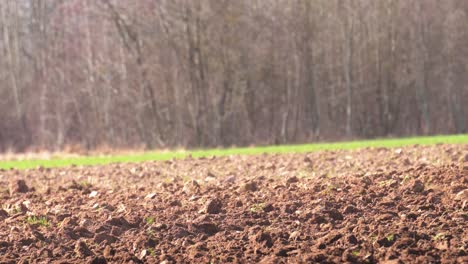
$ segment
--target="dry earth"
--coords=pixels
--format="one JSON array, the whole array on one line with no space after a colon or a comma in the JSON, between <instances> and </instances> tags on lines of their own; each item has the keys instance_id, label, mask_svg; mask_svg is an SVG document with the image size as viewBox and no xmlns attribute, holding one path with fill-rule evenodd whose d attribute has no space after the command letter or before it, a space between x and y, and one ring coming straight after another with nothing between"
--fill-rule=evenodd
<instances>
[{"instance_id":1,"label":"dry earth","mask_svg":"<svg viewBox=\"0 0 468 264\"><path fill-rule=\"evenodd\" d=\"M416 146L399 149L366 149L354 151L318 152L303 154L240 156L100 166L28 170L24 171L6 170L0 171L0 253L0 263L84 263L132 263L251 263L255 262L272 263L468 263L468 145L439 145L427 147Z\"/></svg>"}]
</instances>

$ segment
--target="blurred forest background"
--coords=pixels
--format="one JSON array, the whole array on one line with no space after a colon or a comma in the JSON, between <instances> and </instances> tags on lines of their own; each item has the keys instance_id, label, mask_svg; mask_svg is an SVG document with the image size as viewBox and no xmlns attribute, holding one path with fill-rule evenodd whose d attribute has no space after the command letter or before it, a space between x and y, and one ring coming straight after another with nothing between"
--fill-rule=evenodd
<instances>
[{"instance_id":1,"label":"blurred forest background","mask_svg":"<svg viewBox=\"0 0 468 264\"><path fill-rule=\"evenodd\" d=\"M116 148L201 147L259 144L279 144L344 139L468 132L468 0L458 0L161 0L0 0L0 151L11 150L20 151L33 148L60 149L70 144L90 149L108 145Z\"/></svg>"}]
</instances>

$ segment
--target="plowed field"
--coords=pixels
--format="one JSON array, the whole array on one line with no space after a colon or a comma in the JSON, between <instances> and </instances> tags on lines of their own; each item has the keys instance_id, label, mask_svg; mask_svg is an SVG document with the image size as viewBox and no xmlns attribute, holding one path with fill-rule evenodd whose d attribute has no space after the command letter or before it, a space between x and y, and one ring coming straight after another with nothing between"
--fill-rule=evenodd
<instances>
[{"instance_id":1,"label":"plowed field","mask_svg":"<svg viewBox=\"0 0 468 264\"><path fill-rule=\"evenodd\" d=\"M0 170L0 263L85 263L257 263L339 263L343 262L370 263L468 263L468 145L437 145L433 146L416 146L397 149L364 149L352 151L318 152L303 154L260 155L176 160L135 164L116 164L104 166L25 170Z\"/></svg>"}]
</instances>

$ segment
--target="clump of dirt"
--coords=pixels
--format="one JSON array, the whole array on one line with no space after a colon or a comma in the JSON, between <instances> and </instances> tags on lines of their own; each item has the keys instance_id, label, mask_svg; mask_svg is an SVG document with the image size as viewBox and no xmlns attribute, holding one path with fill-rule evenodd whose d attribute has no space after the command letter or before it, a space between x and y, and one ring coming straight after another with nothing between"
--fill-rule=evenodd
<instances>
[{"instance_id":1,"label":"clump of dirt","mask_svg":"<svg viewBox=\"0 0 468 264\"><path fill-rule=\"evenodd\" d=\"M219 199L210 199L207 203L206 205L205 212L209 214L218 214L221 212L222 206L222 201Z\"/></svg>"},{"instance_id":2,"label":"clump of dirt","mask_svg":"<svg viewBox=\"0 0 468 264\"><path fill-rule=\"evenodd\" d=\"M10 182L9 189L10 194L21 193L25 193L29 191L30 189L26 184L25 180L14 180Z\"/></svg>"},{"instance_id":3,"label":"clump of dirt","mask_svg":"<svg viewBox=\"0 0 468 264\"><path fill-rule=\"evenodd\" d=\"M241 156L176 160L135 164L115 164L104 166L29 170L25 171L8 170L0 172L0 186L10 186L7 190L0 193L0 263L28 262L32 259L39 262L96 263L228 263L232 262L253 263L338 263L343 262L366 263L384 262L391 263L467 263L468 229L468 182L467 145L438 145L429 147L415 146L398 149L375 148L350 151L317 152L304 154Z\"/></svg>"}]
</instances>

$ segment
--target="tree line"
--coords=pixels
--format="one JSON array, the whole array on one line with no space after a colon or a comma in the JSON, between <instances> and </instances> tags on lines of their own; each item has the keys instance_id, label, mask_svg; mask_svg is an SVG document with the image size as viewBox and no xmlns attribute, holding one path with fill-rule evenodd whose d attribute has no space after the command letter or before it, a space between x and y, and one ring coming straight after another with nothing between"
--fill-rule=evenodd
<instances>
[{"instance_id":1,"label":"tree line","mask_svg":"<svg viewBox=\"0 0 468 264\"><path fill-rule=\"evenodd\" d=\"M237 145L294 143L329 140L467 132L468 125L468 0L430 0L418 1L396 0L163 0L43 0L1 0L0 8L0 150L24 150L30 148L60 149L74 143L90 150L105 145L117 148L204 147Z\"/></svg>"}]
</instances>

